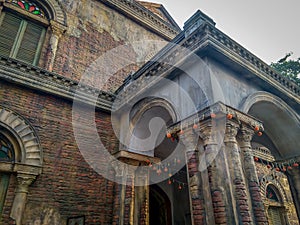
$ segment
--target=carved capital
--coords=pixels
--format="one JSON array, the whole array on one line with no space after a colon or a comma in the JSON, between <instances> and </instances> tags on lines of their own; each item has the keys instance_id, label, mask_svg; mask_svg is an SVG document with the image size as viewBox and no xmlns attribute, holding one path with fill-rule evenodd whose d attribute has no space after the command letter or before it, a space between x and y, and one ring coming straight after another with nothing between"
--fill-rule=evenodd
<instances>
[{"instance_id":1,"label":"carved capital","mask_svg":"<svg viewBox=\"0 0 300 225\"><path fill-rule=\"evenodd\" d=\"M53 20L51 20L50 23L50 25L53 35L58 36L56 37L60 38L62 34L66 31L66 26L63 25Z\"/></svg>"},{"instance_id":2,"label":"carved capital","mask_svg":"<svg viewBox=\"0 0 300 225\"><path fill-rule=\"evenodd\" d=\"M17 185L16 192L19 193L28 193L28 189L29 187L36 178L36 176L34 175L28 174L24 174L20 173L18 174L17 175Z\"/></svg>"},{"instance_id":3,"label":"carved capital","mask_svg":"<svg viewBox=\"0 0 300 225\"><path fill-rule=\"evenodd\" d=\"M188 151L195 151L197 149L197 145L199 137L200 136L191 129L187 129L189 130L185 130L183 134L179 134L180 139L184 145L187 152Z\"/></svg>"},{"instance_id":4,"label":"carved capital","mask_svg":"<svg viewBox=\"0 0 300 225\"><path fill-rule=\"evenodd\" d=\"M200 125L199 134L200 137L203 141L205 146L207 145L216 144L216 131L213 129L211 121L208 122Z\"/></svg>"},{"instance_id":5,"label":"carved capital","mask_svg":"<svg viewBox=\"0 0 300 225\"><path fill-rule=\"evenodd\" d=\"M135 169L136 171L137 167L124 163L118 160L115 160L111 162L112 167L115 169L116 175L118 177L134 177Z\"/></svg>"},{"instance_id":6,"label":"carved capital","mask_svg":"<svg viewBox=\"0 0 300 225\"><path fill-rule=\"evenodd\" d=\"M251 147L251 143L250 145L252 139L255 132L251 129L244 127L243 126L240 130L238 137L238 138L241 143L241 147Z\"/></svg>"},{"instance_id":7,"label":"carved capital","mask_svg":"<svg viewBox=\"0 0 300 225\"><path fill-rule=\"evenodd\" d=\"M236 137L239 129L239 125L233 122L229 121L227 121L226 126L225 133L225 137L224 142L236 142Z\"/></svg>"}]
</instances>

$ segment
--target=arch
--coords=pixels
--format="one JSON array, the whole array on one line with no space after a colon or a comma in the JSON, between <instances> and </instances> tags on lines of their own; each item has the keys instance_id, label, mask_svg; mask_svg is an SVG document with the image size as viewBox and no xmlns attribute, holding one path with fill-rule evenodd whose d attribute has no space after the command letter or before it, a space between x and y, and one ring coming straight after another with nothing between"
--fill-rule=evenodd
<instances>
[{"instance_id":1,"label":"arch","mask_svg":"<svg viewBox=\"0 0 300 225\"><path fill-rule=\"evenodd\" d=\"M133 106L129 114L130 126L130 132L127 131L128 149L130 151L154 157L155 153L154 149L156 149L167 144L165 138L166 128L177 120L177 115L171 104L167 101L161 98L154 98L145 98L141 100ZM168 156L173 148L167 148L171 151L164 151L164 155L161 155L162 159Z\"/></svg>"},{"instance_id":2,"label":"arch","mask_svg":"<svg viewBox=\"0 0 300 225\"><path fill-rule=\"evenodd\" d=\"M279 198L280 203L284 203L288 202L288 199L284 189L282 185L278 180L274 179L270 179L268 178L272 176L269 174L263 177L260 182L261 191L261 195L264 201L267 199L266 195L267 187L270 185L276 193L278 198Z\"/></svg>"},{"instance_id":3,"label":"arch","mask_svg":"<svg viewBox=\"0 0 300 225\"><path fill-rule=\"evenodd\" d=\"M264 125L264 135L261 137L254 137L255 141L264 145L269 149L277 160L284 160L295 157L299 155L297 143L298 137L299 132L300 134L300 118L298 114L280 98L271 94L267 92L260 91L248 96L240 110L261 120Z\"/></svg>"},{"instance_id":4,"label":"arch","mask_svg":"<svg viewBox=\"0 0 300 225\"><path fill-rule=\"evenodd\" d=\"M20 154L18 157L18 162L22 164L36 166L42 166L43 161L43 157L41 145L37 135L35 131L28 121L24 119L21 115L11 110L0 105L0 126L2 128L4 135L8 136L8 131L12 135L17 142L19 147Z\"/></svg>"},{"instance_id":5,"label":"arch","mask_svg":"<svg viewBox=\"0 0 300 225\"><path fill-rule=\"evenodd\" d=\"M276 96L264 91L259 91L257 92L252 94L247 97L240 108L240 110L246 113L248 113L251 107L256 103L263 101L270 102L280 107L287 113L288 113L290 117L294 119L295 121L300 122L300 116L294 112L294 110L290 108L290 106L283 101L283 100Z\"/></svg>"},{"instance_id":6,"label":"arch","mask_svg":"<svg viewBox=\"0 0 300 225\"><path fill-rule=\"evenodd\" d=\"M172 106L167 100L160 98L152 98L148 97L150 98L145 98L136 103L132 108L131 112L130 113L130 119L132 123L132 125L135 125L143 113L144 113L151 108L157 106L161 107L168 111L172 119L173 123L177 121L177 116L178 114Z\"/></svg>"},{"instance_id":7,"label":"arch","mask_svg":"<svg viewBox=\"0 0 300 225\"><path fill-rule=\"evenodd\" d=\"M66 14L63 9L60 3L56 0L37 0L37 2L47 11L50 20L53 20L65 26L67 26L67 19Z\"/></svg>"},{"instance_id":8,"label":"arch","mask_svg":"<svg viewBox=\"0 0 300 225\"><path fill-rule=\"evenodd\" d=\"M149 211L150 217L149 219L150 225L160 224L171 225L172 223L171 207L171 203L169 198L165 192L157 185L154 184L150 186L149 195Z\"/></svg>"}]
</instances>

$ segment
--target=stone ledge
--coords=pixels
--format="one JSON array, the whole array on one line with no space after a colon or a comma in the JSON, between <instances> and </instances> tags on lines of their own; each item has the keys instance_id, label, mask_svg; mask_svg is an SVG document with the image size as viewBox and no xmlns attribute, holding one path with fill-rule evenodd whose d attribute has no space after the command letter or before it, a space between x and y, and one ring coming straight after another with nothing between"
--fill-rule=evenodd
<instances>
[{"instance_id":1,"label":"stone ledge","mask_svg":"<svg viewBox=\"0 0 300 225\"><path fill-rule=\"evenodd\" d=\"M110 111L111 109L112 103L115 97L114 95L89 86L88 85L80 84L78 82L60 75L43 69L8 57L0 56L0 79L6 80L10 82L17 83L22 85L58 96L66 99L73 100L76 96L76 100L86 104L93 105L96 107L105 111ZM97 100L95 100L95 96L97 96Z\"/></svg>"}]
</instances>

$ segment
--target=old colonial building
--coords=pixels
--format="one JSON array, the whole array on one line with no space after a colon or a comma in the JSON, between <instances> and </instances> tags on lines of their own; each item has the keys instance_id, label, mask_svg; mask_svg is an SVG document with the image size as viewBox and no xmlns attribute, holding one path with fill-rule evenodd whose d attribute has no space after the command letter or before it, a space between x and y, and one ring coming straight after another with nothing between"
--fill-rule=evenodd
<instances>
[{"instance_id":1,"label":"old colonial building","mask_svg":"<svg viewBox=\"0 0 300 225\"><path fill-rule=\"evenodd\" d=\"M136 225L265 224L299 224L300 210L299 136L300 132L300 88L280 74L218 29L213 20L199 10L186 22L182 31L163 6L159 4L132 0L0 0L0 224L33 225L65 225L132 224Z\"/></svg>"}]
</instances>

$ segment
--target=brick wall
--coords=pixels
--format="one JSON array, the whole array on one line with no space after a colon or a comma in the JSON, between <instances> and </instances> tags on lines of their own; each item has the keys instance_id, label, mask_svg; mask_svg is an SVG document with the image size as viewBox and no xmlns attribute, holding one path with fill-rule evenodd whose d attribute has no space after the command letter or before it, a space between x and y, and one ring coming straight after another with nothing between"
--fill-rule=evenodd
<instances>
[{"instance_id":1,"label":"brick wall","mask_svg":"<svg viewBox=\"0 0 300 225\"><path fill-rule=\"evenodd\" d=\"M105 179L93 170L83 158L78 148L74 137L72 125L72 103L53 96L1 81L0 84L0 100L1 104L19 113L31 123L36 131L40 139L44 157L43 166L43 172L30 187L26 206L24 224L32 224L37 223L58 225L65 224L68 217L85 215L86 219L86 224L111 224L113 208L114 183ZM110 150L118 146L110 124L110 115L104 112L96 111L96 117L97 129L105 147ZM9 214L13 199L16 179L12 175L4 209L4 224L9 224ZM113 173L107 166L108 162L101 158L96 161L107 168L107 173ZM89 130L84 130L83 135L88 138L91 135ZM93 148L88 143L86 148ZM85 119L85 113L81 116Z\"/></svg>"}]
</instances>

